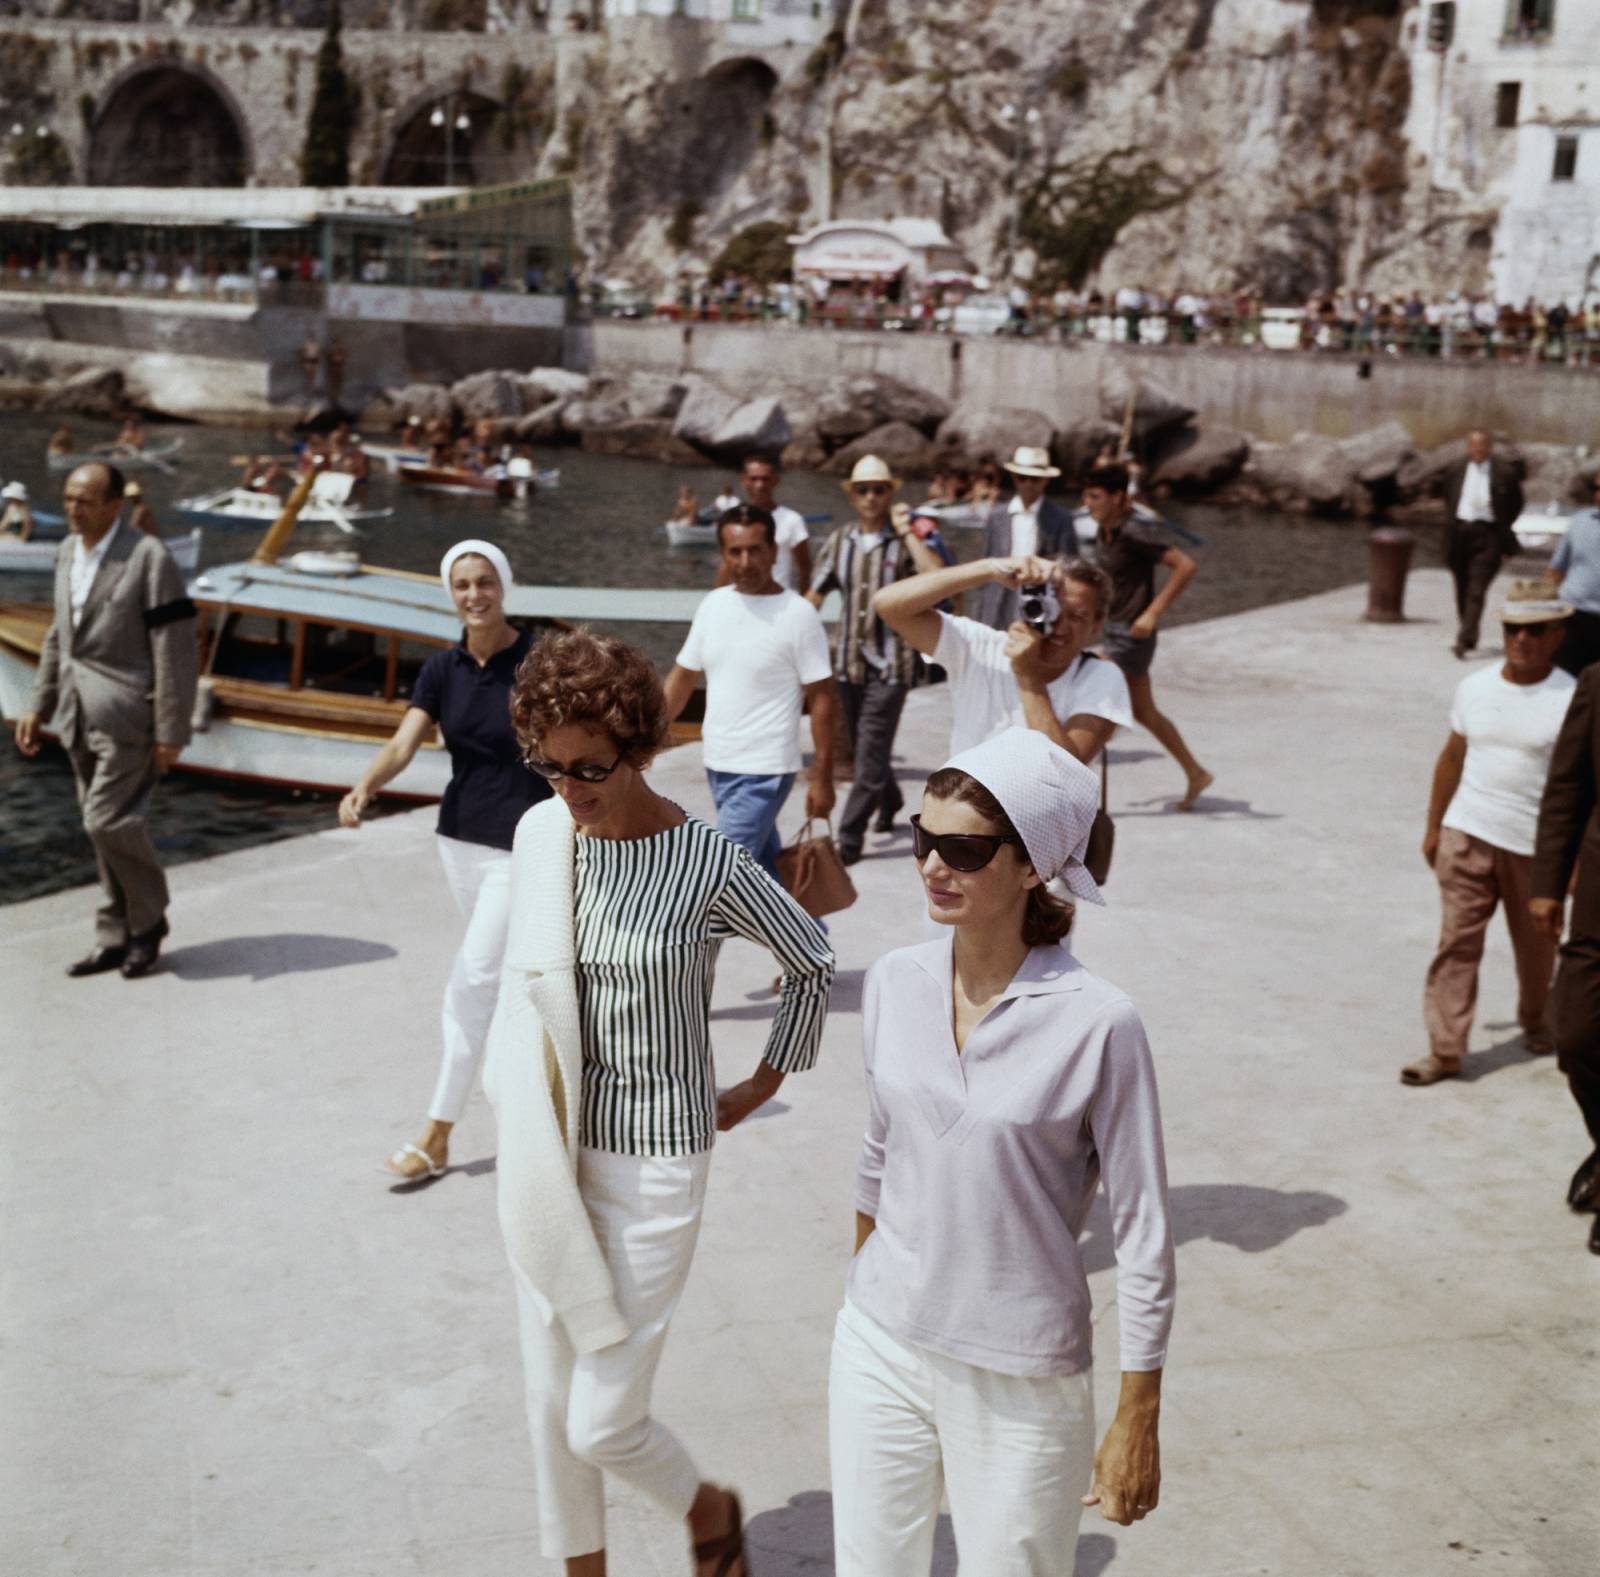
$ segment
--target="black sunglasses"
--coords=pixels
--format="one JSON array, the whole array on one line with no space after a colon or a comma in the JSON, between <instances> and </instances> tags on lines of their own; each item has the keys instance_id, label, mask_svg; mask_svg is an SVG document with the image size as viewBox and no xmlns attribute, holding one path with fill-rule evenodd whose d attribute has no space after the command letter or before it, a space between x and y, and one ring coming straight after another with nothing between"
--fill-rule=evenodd
<instances>
[{"instance_id":1,"label":"black sunglasses","mask_svg":"<svg viewBox=\"0 0 1600 1577\"><path fill-rule=\"evenodd\" d=\"M933 834L924 831L919 814L910 817L913 833L914 856L920 863L930 852L937 852L941 860L953 871L968 873L978 871L990 863L1002 845L1008 843L1021 845L1022 841L1017 835Z\"/></svg>"},{"instance_id":2,"label":"black sunglasses","mask_svg":"<svg viewBox=\"0 0 1600 1577\"><path fill-rule=\"evenodd\" d=\"M618 759L608 766L585 764L564 768L553 762L528 756L524 757L526 764L535 774L548 781L566 778L595 785L608 779L622 763L623 757L619 754Z\"/></svg>"},{"instance_id":3,"label":"black sunglasses","mask_svg":"<svg viewBox=\"0 0 1600 1577\"><path fill-rule=\"evenodd\" d=\"M1550 621L1505 623L1503 627L1504 639L1508 640L1519 634L1536 637L1562 627L1564 621L1555 620Z\"/></svg>"},{"instance_id":4,"label":"black sunglasses","mask_svg":"<svg viewBox=\"0 0 1600 1577\"><path fill-rule=\"evenodd\" d=\"M858 483L853 485L853 491L859 494L875 495L891 493L892 489L889 483Z\"/></svg>"}]
</instances>

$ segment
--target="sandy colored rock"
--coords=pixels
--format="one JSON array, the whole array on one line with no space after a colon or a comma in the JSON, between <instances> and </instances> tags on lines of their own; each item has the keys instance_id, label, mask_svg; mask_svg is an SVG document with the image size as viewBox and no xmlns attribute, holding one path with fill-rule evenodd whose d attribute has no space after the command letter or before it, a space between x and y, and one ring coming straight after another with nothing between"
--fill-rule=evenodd
<instances>
[{"instance_id":1,"label":"sandy colored rock","mask_svg":"<svg viewBox=\"0 0 1600 1577\"><path fill-rule=\"evenodd\" d=\"M1247 436L1229 428L1187 428L1179 434L1175 443L1162 452L1148 474L1151 485L1165 485L1180 493L1206 493L1225 485L1238 475L1250 457L1251 445Z\"/></svg>"},{"instance_id":2,"label":"sandy colored rock","mask_svg":"<svg viewBox=\"0 0 1600 1577\"><path fill-rule=\"evenodd\" d=\"M1056 434L1050 418L1037 410L964 401L955 406L939 428L935 439L937 450L944 455L957 456L975 461L987 453L1003 461L1019 446L1051 448Z\"/></svg>"},{"instance_id":3,"label":"sandy colored rock","mask_svg":"<svg viewBox=\"0 0 1600 1577\"><path fill-rule=\"evenodd\" d=\"M898 476L923 476L932 470L937 454L936 446L917 428L905 422L890 422L873 430L835 452L822 468L830 474L847 476L858 460L867 455L875 455L884 460Z\"/></svg>"},{"instance_id":4,"label":"sandy colored rock","mask_svg":"<svg viewBox=\"0 0 1600 1577\"><path fill-rule=\"evenodd\" d=\"M1355 464L1357 480L1369 487L1383 487L1394 483L1401 470L1416 457L1417 451L1409 430L1399 420L1391 420L1340 442L1340 446Z\"/></svg>"},{"instance_id":5,"label":"sandy colored rock","mask_svg":"<svg viewBox=\"0 0 1600 1577\"><path fill-rule=\"evenodd\" d=\"M671 421L664 418L626 420L616 425L584 429L578 437L584 452L624 456L682 465L706 465L706 458L701 452L674 435Z\"/></svg>"},{"instance_id":6,"label":"sandy colored rock","mask_svg":"<svg viewBox=\"0 0 1600 1577\"><path fill-rule=\"evenodd\" d=\"M707 451L712 448L717 432L740 406L742 401L702 377L689 380L686 393L674 420L674 435L684 441Z\"/></svg>"},{"instance_id":7,"label":"sandy colored rock","mask_svg":"<svg viewBox=\"0 0 1600 1577\"><path fill-rule=\"evenodd\" d=\"M468 424L487 419L502 420L519 420L528 410L524 384L512 374L501 371L485 371L462 379L451 386L450 396L461 413L462 420Z\"/></svg>"},{"instance_id":8,"label":"sandy colored rock","mask_svg":"<svg viewBox=\"0 0 1600 1577\"><path fill-rule=\"evenodd\" d=\"M719 461L737 462L752 454L770 455L779 454L792 438L792 431L781 401L775 396L765 396L739 404L716 429L706 447Z\"/></svg>"},{"instance_id":9,"label":"sandy colored rock","mask_svg":"<svg viewBox=\"0 0 1600 1577\"><path fill-rule=\"evenodd\" d=\"M1258 445L1251 454L1247 475L1276 507L1332 516L1354 513L1359 506L1356 464L1335 439L1302 433L1285 445Z\"/></svg>"}]
</instances>

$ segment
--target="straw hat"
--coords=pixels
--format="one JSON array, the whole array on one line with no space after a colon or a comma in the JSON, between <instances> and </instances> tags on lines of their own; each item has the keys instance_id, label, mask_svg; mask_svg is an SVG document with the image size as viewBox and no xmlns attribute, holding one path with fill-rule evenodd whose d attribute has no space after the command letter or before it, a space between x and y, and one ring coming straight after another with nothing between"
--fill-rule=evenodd
<instances>
[{"instance_id":1,"label":"straw hat","mask_svg":"<svg viewBox=\"0 0 1600 1577\"><path fill-rule=\"evenodd\" d=\"M886 462L876 455L865 455L856 462L848 478L842 485L847 492L853 492L861 483L887 483L893 491L897 491L901 485L900 479L894 476Z\"/></svg>"},{"instance_id":2,"label":"straw hat","mask_svg":"<svg viewBox=\"0 0 1600 1577\"><path fill-rule=\"evenodd\" d=\"M125 498L132 499L137 499L142 498L142 486L136 481L129 481L125 487L124 494Z\"/></svg>"},{"instance_id":3,"label":"straw hat","mask_svg":"<svg viewBox=\"0 0 1600 1577\"><path fill-rule=\"evenodd\" d=\"M27 503L29 497L28 491L25 485L19 481L13 481L0 490L0 499Z\"/></svg>"},{"instance_id":4,"label":"straw hat","mask_svg":"<svg viewBox=\"0 0 1600 1577\"><path fill-rule=\"evenodd\" d=\"M1062 473L1059 468L1052 465L1048 451L1042 447L1019 446L1010 461L1004 463L1003 468L1015 475L1046 479L1058 478Z\"/></svg>"},{"instance_id":5,"label":"straw hat","mask_svg":"<svg viewBox=\"0 0 1600 1577\"><path fill-rule=\"evenodd\" d=\"M1572 607L1552 597L1547 586L1543 581L1531 579L1520 579L1511 581L1501 615L1502 622L1508 624L1544 623L1567 619L1573 615Z\"/></svg>"}]
</instances>

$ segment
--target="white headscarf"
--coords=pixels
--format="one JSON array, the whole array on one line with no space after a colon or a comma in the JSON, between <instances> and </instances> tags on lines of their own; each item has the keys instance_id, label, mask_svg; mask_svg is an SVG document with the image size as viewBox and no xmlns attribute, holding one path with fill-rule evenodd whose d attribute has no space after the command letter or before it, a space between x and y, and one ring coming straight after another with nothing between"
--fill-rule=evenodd
<instances>
[{"instance_id":1,"label":"white headscarf","mask_svg":"<svg viewBox=\"0 0 1600 1577\"><path fill-rule=\"evenodd\" d=\"M1105 900L1081 861L1100 801L1100 786L1095 773L1039 731L1014 726L951 758L944 766L966 773L984 786L1000 804L1021 838L1036 873L1047 884L1059 881L1073 897L1102 906Z\"/></svg>"},{"instance_id":2,"label":"white headscarf","mask_svg":"<svg viewBox=\"0 0 1600 1577\"><path fill-rule=\"evenodd\" d=\"M478 539L466 539L454 545L445 553L440 566L440 578L448 594L451 590L451 571L456 561L462 557L470 555L482 556L493 566L499 579L503 597L509 597L514 585L511 568L503 551L494 544Z\"/></svg>"}]
</instances>

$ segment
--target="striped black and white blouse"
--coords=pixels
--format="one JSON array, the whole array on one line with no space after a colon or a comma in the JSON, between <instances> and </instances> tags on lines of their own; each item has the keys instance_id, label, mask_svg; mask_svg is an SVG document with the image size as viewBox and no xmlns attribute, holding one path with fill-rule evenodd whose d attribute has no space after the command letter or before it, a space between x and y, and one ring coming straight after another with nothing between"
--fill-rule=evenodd
<instances>
[{"instance_id":1,"label":"striped black and white blouse","mask_svg":"<svg viewBox=\"0 0 1600 1577\"><path fill-rule=\"evenodd\" d=\"M780 1001L764 1054L764 1061L783 1073L810 1069L817 1059L833 971L833 953L818 925L738 846L692 816L678 826L646 838L621 840L580 836L576 839L575 916L578 991L583 1047L580 1144L630 1155L681 1156L706 1151L714 1142L716 1096L709 1019L714 967L722 941L737 935L769 948L785 971Z\"/></svg>"}]
</instances>

